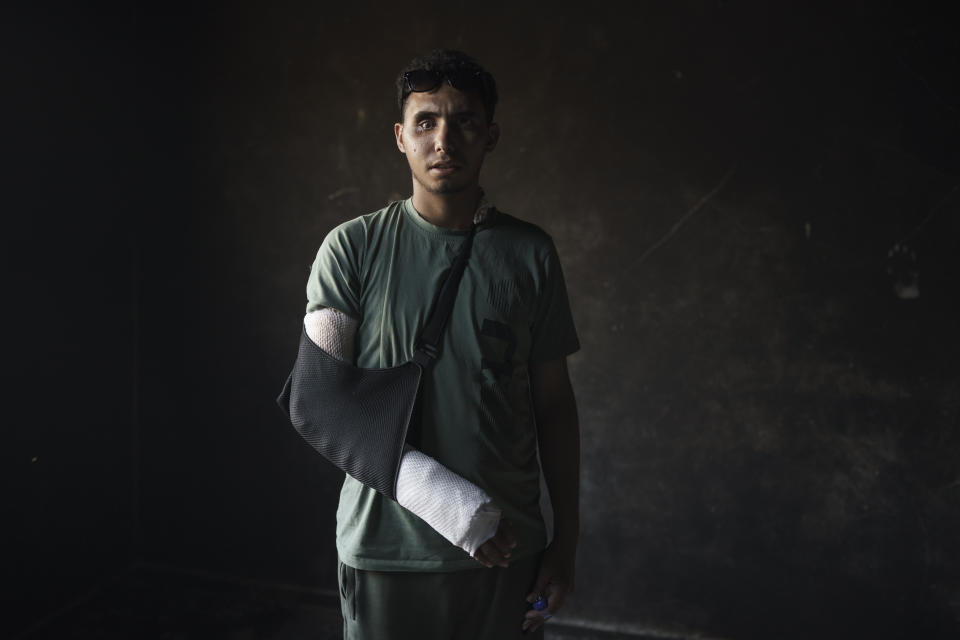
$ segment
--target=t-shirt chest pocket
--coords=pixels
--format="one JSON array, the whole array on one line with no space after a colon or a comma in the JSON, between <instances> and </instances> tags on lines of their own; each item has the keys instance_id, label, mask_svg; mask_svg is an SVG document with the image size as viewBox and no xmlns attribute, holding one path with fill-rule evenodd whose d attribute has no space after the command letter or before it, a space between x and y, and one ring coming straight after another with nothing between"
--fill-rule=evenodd
<instances>
[{"instance_id":1,"label":"t-shirt chest pocket","mask_svg":"<svg viewBox=\"0 0 960 640\"><path fill-rule=\"evenodd\" d=\"M525 273L491 281L478 307L479 339L481 358L479 376L480 408L479 415L479 454L485 465L514 470L521 467L533 445L534 433L526 416L529 399L529 386L527 382L527 364L531 348L531 328L534 316L536 298L532 278Z\"/></svg>"},{"instance_id":2,"label":"t-shirt chest pocket","mask_svg":"<svg viewBox=\"0 0 960 640\"><path fill-rule=\"evenodd\" d=\"M481 355L481 370L486 379L510 379L518 365L525 364L530 351L530 329L532 317L533 282L527 273L514 277L492 281L488 286L484 298L484 304L480 305L479 336Z\"/></svg>"}]
</instances>

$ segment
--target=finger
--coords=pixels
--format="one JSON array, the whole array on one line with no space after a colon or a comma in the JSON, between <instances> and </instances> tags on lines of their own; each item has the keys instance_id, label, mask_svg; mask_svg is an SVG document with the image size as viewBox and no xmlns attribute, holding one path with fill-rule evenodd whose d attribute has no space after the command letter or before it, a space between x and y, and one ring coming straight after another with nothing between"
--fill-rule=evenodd
<instances>
[{"instance_id":1,"label":"finger","mask_svg":"<svg viewBox=\"0 0 960 640\"><path fill-rule=\"evenodd\" d=\"M534 631L541 625L552 617L556 611L560 609L564 600L566 595L563 589L556 585L550 584L546 589L551 593L547 597L547 607L540 611L532 609L525 612L523 627L524 631Z\"/></svg>"},{"instance_id":2,"label":"finger","mask_svg":"<svg viewBox=\"0 0 960 640\"><path fill-rule=\"evenodd\" d=\"M538 573L537 579L531 591L526 598L527 602L532 604L543 595L550 577L547 571L543 566Z\"/></svg>"},{"instance_id":3,"label":"finger","mask_svg":"<svg viewBox=\"0 0 960 640\"><path fill-rule=\"evenodd\" d=\"M489 568L493 567L486 555L484 550L484 546L479 547L474 554L474 559L485 567Z\"/></svg>"},{"instance_id":4,"label":"finger","mask_svg":"<svg viewBox=\"0 0 960 640\"><path fill-rule=\"evenodd\" d=\"M507 532L500 528L495 535L489 540L495 543L499 547L507 550L508 551L512 549L516 546L516 540Z\"/></svg>"},{"instance_id":5,"label":"finger","mask_svg":"<svg viewBox=\"0 0 960 640\"><path fill-rule=\"evenodd\" d=\"M535 631L543 623L542 619L538 616L535 618L525 619L522 625L522 631L526 632L531 631Z\"/></svg>"},{"instance_id":6,"label":"finger","mask_svg":"<svg viewBox=\"0 0 960 640\"><path fill-rule=\"evenodd\" d=\"M544 618L539 617L534 620L528 620L524 622L522 626L522 630L526 633L533 632L537 630L544 622Z\"/></svg>"},{"instance_id":7,"label":"finger","mask_svg":"<svg viewBox=\"0 0 960 640\"><path fill-rule=\"evenodd\" d=\"M488 541L482 545L478 551L486 562L488 567L495 565L507 567L507 562L500 553L495 545Z\"/></svg>"},{"instance_id":8,"label":"finger","mask_svg":"<svg viewBox=\"0 0 960 640\"><path fill-rule=\"evenodd\" d=\"M505 568L508 567L508 562L506 558L494 542L489 541L483 545L487 558L494 564Z\"/></svg>"},{"instance_id":9,"label":"finger","mask_svg":"<svg viewBox=\"0 0 960 640\"><path fill-rule=\"evenodd\" d=\"M511 547L506 539L498 533L488 541L493 544L498 552L505 558L509 558L511 554Z\"/></svg>"},{"instance_id":10,"label":"finger","mask_svg":"<svg viewBox=\"0 0 960 640\"><path fill-rule=\"evenodd\" d=\"M547 608L541 610L531 609L525 612L524 617L525 619L522 625L523 632L531 632L535 631L547 620L552 617L553 611L551 605L551 600L549 596L545 596L548 604Z\"/></svg>"}]
</instances>

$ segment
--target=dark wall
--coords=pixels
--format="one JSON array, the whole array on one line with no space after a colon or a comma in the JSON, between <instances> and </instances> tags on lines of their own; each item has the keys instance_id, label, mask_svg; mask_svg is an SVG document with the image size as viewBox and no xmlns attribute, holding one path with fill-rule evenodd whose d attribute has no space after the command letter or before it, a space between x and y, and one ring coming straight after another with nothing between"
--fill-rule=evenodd
<instances>
[{"instance_id":1,"label":"dark wall","mask_svg":"<svg viewBox=\"0 0 960 640\"><path fill-rule=\"evenodd\" d=\"M499 79L503 137L481 180L495 203L551 232L562 256L583 349L569 360L583 430L583 518L578 587L563 616L627 630L689 630L730 637L949 637L960 620L959 372L957 367L958 183L960 172L956 46L942 17L888 4L814 8L797 3L683 2L571 12L485 5L270 9L232 4L142 9L138 37L144 52L142 99L150 141L143 149L151 180L142 193L139 319L143 553L152 561L335 588L334 514L341 476L303 443L273 403L295 356L308 267L324 235L335 225L410 193L408 171L392 140L394 72L410 57L437 45L460 47L478 57ZM919 277L919 298L904 298Z\"/></svg>"},{"instance_id":2,"label":"dark wall","mask_svg":"<svg viewBox=\"0 0 960 640\"><path fill-rule=\"evenodd\" d=\"M1 606L4 634L16 632L89 592L98 581L126 567L134 556L137 495L135 305L136 297L132 155L137 141L132 93L134 12L129 8L113 13L50 11L36 6L5 10L0 36L4 72L3 125L4 169L3 173L4 343L4 473L4 598Z\"/></svg>"}]
</instances>

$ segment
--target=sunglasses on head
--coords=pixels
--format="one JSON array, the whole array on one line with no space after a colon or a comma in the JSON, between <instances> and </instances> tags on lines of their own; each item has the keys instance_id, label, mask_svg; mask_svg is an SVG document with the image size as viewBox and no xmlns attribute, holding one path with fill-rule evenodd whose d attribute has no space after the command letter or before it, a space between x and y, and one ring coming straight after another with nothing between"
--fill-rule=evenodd
<instances>
[{"instance_id":1,"label":"sunglasses on head","mask_svg":"<svg viewBox=\"0 0 960 640\"><path fill-rule=\"evenodd\" d=\"M426 92L431 91L445 81L452 87L461 91L472 90L485 90L485 83L480 71L459 70L448 73L443 73L433 70L419 69L403 73L407 88L412 92Z\"/></svg>"}]
</instances>

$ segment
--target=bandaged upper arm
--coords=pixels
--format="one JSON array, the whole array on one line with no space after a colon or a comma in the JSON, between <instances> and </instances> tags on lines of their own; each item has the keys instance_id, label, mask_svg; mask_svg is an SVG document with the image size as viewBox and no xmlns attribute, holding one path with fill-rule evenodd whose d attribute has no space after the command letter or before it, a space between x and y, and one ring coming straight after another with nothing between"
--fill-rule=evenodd
<instances>
[{"instance_id":1,"label":"bandaged upper arm","mask_svg":"<svg viewBox=\"0 0 960 640\"><path fill-rule=\"evenodd\" d=\"M463 549L472 556L477 549L495 534L501 517L501 512L483 490L459 475L454 473L426 454L406 445L400 464L396 487L396 497L399 504L419 517L454 545ZM354 337L359 322L334 308L322 308L307 313L304 318L304 327L309 338L318 346L332 356L352 364L354 360Z\"/></svg>"},{"instance_id":2,"label":"bandaged upper arm","mask_svg":"<svg viewBox=\"0 0 960 640\"><path fill-rule=\"evenodd\" d=\"M322 349L338 359L352 364L354 360L353 343L358 324L357 320L336 309L325 307L306 314L304 318L304 325L309 338Z\"/></svg>"}]
</instances>

